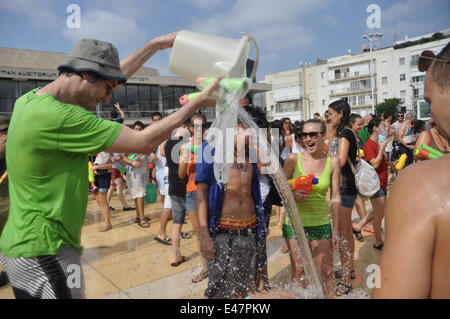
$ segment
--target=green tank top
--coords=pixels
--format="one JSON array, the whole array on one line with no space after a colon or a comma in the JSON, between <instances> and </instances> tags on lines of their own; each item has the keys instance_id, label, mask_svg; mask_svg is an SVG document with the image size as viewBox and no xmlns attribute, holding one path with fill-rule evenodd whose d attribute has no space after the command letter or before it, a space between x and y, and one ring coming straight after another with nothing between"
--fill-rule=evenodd
<instances>
[{"instance_id":1,"label":"green tank top","mask_svg":"<svg viewBox=\"0 0 450 319\"><path fill-rule=\"evenodd\" d=\"M309 195L312 197L306 198L303 202L295 200L297 207L303 226L310 227L326 225L330 223L328 204L326 199L327 193L331 183L330 179L331 175L331 169L330 167L331 159L330 155L327 155L327 162L325 168L320 176L314 176L319 179L319 183L313 186L313 188ZM302 170L302 153L298 153L298 162L293 173L292 179L296 179L300 176L308 175ZM285 218L285 223L288 224L287 217Z\"/></svg>"}]
</instances>

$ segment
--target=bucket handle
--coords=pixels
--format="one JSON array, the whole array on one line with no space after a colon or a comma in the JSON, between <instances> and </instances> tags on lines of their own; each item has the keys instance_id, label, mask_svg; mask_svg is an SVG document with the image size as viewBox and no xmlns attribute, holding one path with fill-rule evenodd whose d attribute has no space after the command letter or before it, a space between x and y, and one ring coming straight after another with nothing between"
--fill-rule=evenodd
<instances>
[{"instance_id":1,"label":"bucket handle","mask_svg":"<svg viewBox=\"0 0 450 319\"><path fill-rule=\"evenodd\" d=\"M250 35L244 32L240 33L244 36L248 37L253 43L255 47L255 54L256 54L254 66L250 77L253 81L255 79L256 73L258 67L259 59L259 48L254 38Z\"/></svg>"}]
</instances>

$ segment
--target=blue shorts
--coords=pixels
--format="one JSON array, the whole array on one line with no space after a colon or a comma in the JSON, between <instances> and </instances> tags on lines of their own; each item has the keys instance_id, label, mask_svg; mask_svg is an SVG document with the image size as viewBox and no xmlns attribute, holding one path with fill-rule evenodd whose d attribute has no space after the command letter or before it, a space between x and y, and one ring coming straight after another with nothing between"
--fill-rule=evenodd
<instances>
[{"instance_id":1,"label":"blue shorts","mask_svg":"<svg viewBox=\"0 0 450 319\"><path fill-rule=\"evenodd\" d=\"M341 194L341 206L348 208L353 208L355 202L357 197L357 195L345 195Z\"/></svg>"},{"instance_id":2,"label":"blue shorts","mask_svg":"<svg viewBox=\"0 0 450 319\"><path fill-rule=\"evenodd\" d=\"M172 208L172 212L173 224L184 224L185 217L186 213L186 197L183 197L170 195L170 197Z\"/></svg>"},{"instance_id":3,"label":"blue shorts","mask_svg":"<svg viewBox=\"0 0 450 319\"><path fill-rule=\"evenodd\" d=\"M186 195L186 210L189 211L195 211L197 210L196 205L197 191L192 191L194 192L187 192Z\"/></svg>"},{"instance_id":4,"label":"blue shorts","mask_svg":"<svg viewBox=\"0 0 450 319\"><path fill-rule=\"evenodd\" d=\"M369 197L372 199L380 197L385 197L387 195L387 191L380 188L372 197Z\"/></svg>"}]
</instances>

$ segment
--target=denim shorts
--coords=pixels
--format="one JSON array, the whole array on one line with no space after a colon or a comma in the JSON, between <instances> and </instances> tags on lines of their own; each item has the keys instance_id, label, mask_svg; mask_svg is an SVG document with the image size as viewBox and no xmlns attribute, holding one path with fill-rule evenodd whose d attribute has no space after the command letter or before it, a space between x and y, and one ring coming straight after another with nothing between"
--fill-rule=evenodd
<instances>
[{"instance_id":1,"label":"denim shorts","mask_svg":"<svg viewBox=\"0 0 450 319\"><path fill-rule=\"evenodd\" d=\"M111 179L111 174L106 170L97 170L98 174L99 175L95 175L95 185L98 189L98 192L101 193L107 193L110 187Z\"/></svg>"},{"instance_id":2,"label":"denim shorts","mask_svg":"<svg viewBox=\"0 0 450 319\"><path fill-rule=\"evenodd\" d=\"M186 211L186 197L174 196L170 195L170 197L172 208L172 212L173 224L183 224L185 219Z\"/></svg>"},{"instance_id":3,"label":"denim shorts","mask_svg":"<svg viewBox=\"0 0 450 319\"><path fill-rule=\"evenodd\" d=\"M341 206L348 208L353 208L355 202L357 197L357 195L345 195L341 194Z\"/></svg>"},{"instance_id":4,"label":"denim shorts","mask_svg":"<svg viewBox=\"0 0 450 319\"><path fill-rule=\"evenodd\" d=\"M387 195L387 191L380 188L372 197L369 197L372 199L380 197L385 197Z\"/></svg>"},{"instance_id":5,"label":"denim shorts","mask_svg":"<svg viewBox=\"0 0 450 319\"><path fill-rule=\"evenodd\" d=\"M187 192L186 195L186 210L189 211L195 211L197 210L196 205L197 191L192 191L194 192Z\"/></svg>"}]
</instances>

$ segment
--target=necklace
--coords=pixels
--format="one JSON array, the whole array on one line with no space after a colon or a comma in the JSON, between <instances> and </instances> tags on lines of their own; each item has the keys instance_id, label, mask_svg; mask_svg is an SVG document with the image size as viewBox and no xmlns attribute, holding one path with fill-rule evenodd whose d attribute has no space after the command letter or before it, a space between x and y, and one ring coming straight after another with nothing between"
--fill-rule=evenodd
<instances>
[{"instance_id":1,"label":"necklace","mask_svg":"<svg viewBox=\"0 0 450 319\"><path fill-rule=\"evenodd\" d=\"M236 168L239 170L241 177L241 181L243 189L242 195L242 199L244 199L244 197L247 193L247 188L246 190L247 185L245 175L246 171L248 166L247 163L238 163L240 164L235 163Z\"/></svg>"}]
</instances>

